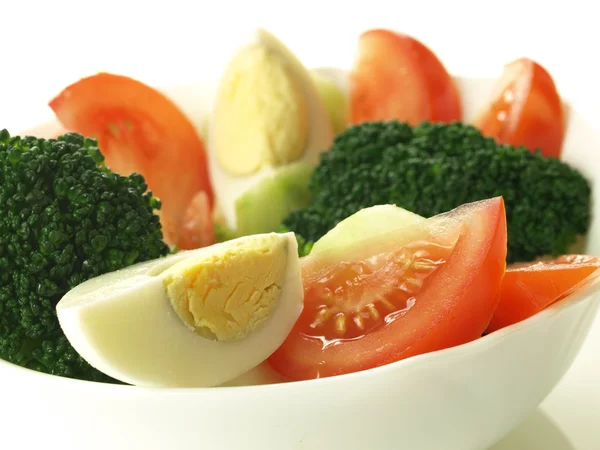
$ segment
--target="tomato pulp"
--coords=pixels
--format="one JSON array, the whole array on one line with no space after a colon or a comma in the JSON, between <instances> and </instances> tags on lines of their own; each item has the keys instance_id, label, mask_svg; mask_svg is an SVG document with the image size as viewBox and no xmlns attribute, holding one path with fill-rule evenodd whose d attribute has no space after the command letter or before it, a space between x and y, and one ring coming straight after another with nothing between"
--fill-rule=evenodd
<instances>
[{"instance_id":1,"label":"tomato pulp","mask_svg":"<svg viewBox=\"0 0 600 450\"><path fill-rule=\"evenodd\" d=\"M521 321L541 311L550 305L564 298L578 288L583 282L587 282L600 275L600 259L594 256L582 255L565 255L553 260L530 263L521 263L508 266L501 288L499 304L486 332L489 333Z\"/></svg>"},{"instance_id":2,"label":"tomato pulp","mask_svg":"<svg viewBox=\"0 0 600 450\"><path fill-rule=\"evenodd\" d=\"M302 264L305 304L303 312L287 339L269 359L269 363L281 374L295 380L319 378L364 370L420 354L461 344L479 338L488 325L497 304L500 285L506 266L506 221L503 199L496 198L469 204L410 226L378 236L374 240L367 237L349 248L340 248L304 258Z\"/></svg>"}]
</instances>

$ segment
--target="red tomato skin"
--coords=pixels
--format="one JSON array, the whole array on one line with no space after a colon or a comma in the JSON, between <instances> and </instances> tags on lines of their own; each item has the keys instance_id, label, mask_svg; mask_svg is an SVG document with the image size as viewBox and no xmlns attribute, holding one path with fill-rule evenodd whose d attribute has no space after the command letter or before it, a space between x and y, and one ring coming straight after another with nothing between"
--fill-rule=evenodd
<instances>
[{"instance_id":1,"label":"red tomato skin","mask_svg":"<svg viewBox=\"0 0 600 450\"><path fill-rule=\"evenodd\" d=\"M527 58L521 58L506 65L504 72L497 84L496 90L490 102L481 109L473 123L484 135L495 138L499 143L525 147L533 151L540 149L543 155L560 158L565 134L565 114L563 104L553 79L547 70L537 62Z\"/></svg>"},{"instance_id":2,"label":"red tomato skin","mask_svg":"<svg viewBox=\"0 0 600 450\"><path fill-rule=\"evenodd\" d=\"M359 39L358 48L358 55L349 77L350 89L350 123L355 124L369 121L388 120L406 121L412 125L417 125L420 121L447 122L462 120L462 105L458 89L453 79L436 55L422 43L410 36L383 29L373 29L362 34Z\"/></svg>"},{"instance_id":3,"label":"red tomato skin","mask_svg":"<svg viewBox=\"0 0 600 450\"><path fill-rule=\"evenodd\" d=\"M508 267L501 287L499 303L486 332L491 333L524 320L532 316L577 290L581 285L600 275L600 259L584 255L565 255L555 260L522 264L515 264Z\"/></svg>"},{"instance_id":4,"label":"red tomato skin","mask_svg":"<svg viewBox=\"0 0 600 450\"><path fill-rule=\"evenodd\" d=\"M500 286L506 266L505 262L507 235L504 202L500 197L480 204L479 226L492 231L486 232L477 254L473 255L473 242L468 239L470 231L465 229L446 263L421 292L419 299L406 315L356 340L326 347L321 342L303 336L302 330L298 328L299 321L283 344L269 359L271 366L283 375L294 380L303 380L351 373L387 364L413 356L462 344L479 338L488 325L498 302ZM310 283L312 269L310 257L303 260L303 281ZM448 286L452 286L453 296L429 301ZM310 304L305 304L304 314L311 314ZM464 264L466 254L471 254L470 264Z\"/></svg>"},{"instance_id":5,"label":"red tomato skin","mask_svg":"<svg viewBox=\"0 0 600 450\"><path fill-rule=\"evenodd\" d=\"M215 203L209 175L207 159L204 144L190 121L172 101L156 90L136 80L123 76L106 73L100 73L75 82L50 101L49 105L65 129L96 138L107 165L116 172L126 176L135 171L143 175L150 189L163 202L160 213L166 241L183 249L188 249L191 242L205 242L206 238L191 238L183 235L183 225L194 197L203 191L210 211Z\"/></svg>"},{"instance_id":6,"label":"red tomato skin","mask_svg":"<svg viewBox=\"0 0 600 450\"><path fill-rule=\"evenodd\" d=\"M496 227L486 244L487 251L482 265L469 275L469 280L465 285L466 289L461 295L461 300L451 309L449 314L444 317L417 343L398 355L397 359L402 359L424 353L460 345L480 338L487 327L498 304L500 288L506 268L507 239L506 218L503 201L501 206L489 224ZM459 264L469 250L469 244L463 240L458 243L447 264ZM438 280L438 287L452 283L453 274L443 273L446 277L445 281Z\"/></svg>"},{"instance_id":7,"label":"red tomato skin","mask_svg":"<svg viewBox=\"0 0 600 450\"><path fill-rule=\"evenodd\" d=\"M423 76L426 77L429 94L430 114L429 121L436 122L443 122L447 123L455 121L460 121L462 117L462 106L459 91L453 78L448 72L438 57L427 47L422 42L409 38L411 41L413 53L416 57L422 70Z\"/></svg>"}]
</instances>

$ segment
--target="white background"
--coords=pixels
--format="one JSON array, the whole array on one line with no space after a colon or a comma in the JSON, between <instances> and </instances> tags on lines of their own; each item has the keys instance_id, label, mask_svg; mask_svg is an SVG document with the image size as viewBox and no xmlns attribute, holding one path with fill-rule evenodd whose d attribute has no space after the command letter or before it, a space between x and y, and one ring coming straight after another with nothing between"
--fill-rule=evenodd
<instances>
[{"instance_id":1,"label":"white background","mask_svg":"<svg viewBox=\"0 0 600 450\"><path fill-rule=\"evenodd\" d=\"M522 56L535 58L549 69L562 93L593 121L600 123L599 102L600 67L597 63L600 32L592 1L547 2L537 1L480 1L370 0L363 2L314 0L292 1L239 0L138 2L106 0L98 2L38 1L0 0L0 126L14 133L50 116L47 102L64 87L80 77L101 71L125 74L154 85L213 77L229 57L228 51L248 28L263 25L287 43L307 66L337 66L345 68L351 66L357 36L362 30L373 27L388 27L416 36L435 51L452 73L473 76L498 76L506 62ZM600 352L600 322L598 320L586 346L566 378L533 416L493 450L597 450L600 446L600 429L597 418L600 414L600 366L596 361Z\"/></svg>"},{"instance_id":2,"label":"white background","mask_svg":"<svg viewBox=\"0 0 600 450\"><path fill-rule=\"evenodd\" d=\"M549 2L521 0L438 1L416 0L329 1L325 0L278 1L256 0L195 0L141 1L121 0L85 1L1 0L0 18L0 123L11 130L48 112L45 104L59 90L79 77L99 71L110 71L129 75L151 84L161 84L181 79L211 77L230 56L222 49L231 47L245 29L258 25L267 27L289 45L308 66L332 65L347 67L351 64L357 34L368 27L389 27L415 35L437 52L452 73L471 75L497 75L506 61L525 55L538 59L550 70L562 91L570 97L595 95L600 73L597 63L599 37L594 2L580 0ZM597 114L592 101L589 110Z\"/></svg>"}]
</instances>

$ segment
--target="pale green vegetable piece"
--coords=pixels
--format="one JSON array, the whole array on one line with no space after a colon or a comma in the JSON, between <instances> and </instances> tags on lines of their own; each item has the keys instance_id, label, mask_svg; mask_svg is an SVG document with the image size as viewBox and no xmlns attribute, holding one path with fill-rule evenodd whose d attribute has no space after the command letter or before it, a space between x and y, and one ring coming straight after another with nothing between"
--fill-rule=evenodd
<instances>
[{"instance_id":1,"label":"pale green vegetable piece","mask_svg":"<svg viewBox=\"0 0 600 450\"><path fill-rule=\"evenodd\" d=\"M362 209L344 220L317 241L314 245L311 251L311 255L327 252L337 248L343 248L354 244L366 236L374 238L378 235L385 234L402 227L406 227L418 224L426 220L425 218L399 207L392 205L379 205Z\"/></svg>"},{"instance_id":2,"label":"pale green vegetable piece","mask_svg":"<svg viewBox=\"0 0 600 450\"><path fill-rule=\"evenodd\" d=\"M347 127L349 119L349 105L347 97L343 91L335 82L316 72L312 72L311 75L317 87L317 89L325 105L330 118L333 130L336 135L340 133Z\"/></svg>"},{"instance_id":3,"label":"pale green vegetable piece","mask_svg":"<svg viewBox=\"0 0 600 450\"><path fill-rule=\"evenodd\" d=\"M275 231L279 228L281 223L291 211L307 206L311 199L308 183L313 170L312 166L305 162L298 162L278 169L274 174L266 177L253 186L237 199L235 204L237 221L236 234L240 236Z\"/></svg>"}]
</instances>

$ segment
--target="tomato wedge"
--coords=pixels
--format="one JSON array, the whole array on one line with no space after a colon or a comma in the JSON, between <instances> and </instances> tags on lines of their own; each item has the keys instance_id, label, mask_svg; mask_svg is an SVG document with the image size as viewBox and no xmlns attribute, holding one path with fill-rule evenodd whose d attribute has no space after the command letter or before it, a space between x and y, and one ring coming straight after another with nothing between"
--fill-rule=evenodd
<instances>
[{"instance_id":1,"label":"tomato wedge","mask_svg":"<svg viewBox=\"0 0 600 450\"><path fill-rule=\"evenodd\" d=\"M495 138L498 142L515 146L523 146L533 151L539 148L544 156L560 157L565 131L565 116L562 101L552 78L546 69L536 62L526 58L522 58L508 64L493 93L491 100L478 114L473 124L485 135Z\"/></svg>"},{"instance_id":2,"label":"tomato wedge","mask_svg":"<svg viewBox=\"0 0 600 450\"><path fill-rule=\"evenodd\" d=\"M521 263L508 266L501 288L499 304L486 332L489 333L521 321L541 311L550 305L564 298L573 292L584 283L588 282L600 275L600 259L594 256L580 255L565 255L553 260L530 263Z\"/></svg>"},{"instance_id":3,"label":"tomato wedge","mask_svg":"<svg viewBox=\"0 0 600 450\"><path fill-rule=\"evenodd\" d=\"M355 124L368 121L393 120L407 121L413 126L424 120L434 122L449 122L461 120L462 108L459 92L452 78L435 54L421 42L409 36L383 29L373 29L362 34L359 39L357 57L349 78L350 94L350 123Z\"/></svg>"},{"instance_id":4,"label":"tomato wedge","mask_svg":"<svg viewBox=\"0 0 600 450\"><path fill-rule=\"evenodd\" d=\"M213 205L213 193L210 181L204 144L190 121L175 104L158 91L138 81L127 77L105 73L101 73L79 80L65 89L48 104L66 129L96 138L107 165L116 172L125 175L135 172L143 175L150 189L162 202L161 217L166 241L183 249L195 248L194 243L210 241L210 237L185 235L184 222L189 218L190 210L198 210L192 203L193 199L203 191L210 212Z\"/></svg>"},{"instance_id":5,"label":"tomato wedge","mask_svg":"<svg viewBox=\"0 0 600 450\"><path fill-rule=\"evenodd\" d=\"M504 203L501 197L465 205L447 213L385 233L363 239L351 245L303 258L302 266L305 300L304 310L287 339L268 360L273 368L290 379L297 380L325 377L364 370L420 354L454 346L479 338L488 325L497 305L499 289L506 265L507 235Z\"/></svg>"}]
</instances>

